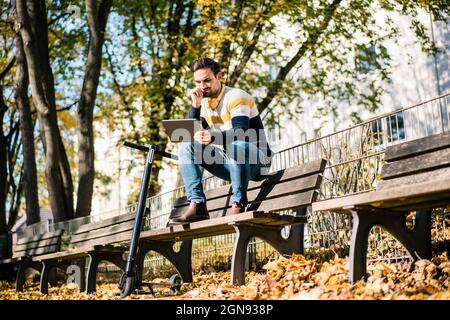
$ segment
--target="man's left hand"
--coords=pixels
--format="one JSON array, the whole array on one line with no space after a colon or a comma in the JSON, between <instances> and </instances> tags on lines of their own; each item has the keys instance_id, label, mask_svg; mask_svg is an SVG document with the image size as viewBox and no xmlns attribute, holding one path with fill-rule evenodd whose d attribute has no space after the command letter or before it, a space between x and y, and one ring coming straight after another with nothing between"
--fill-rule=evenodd
<instances>
[{"instance_id":1,"label":"man's left hand","mask_svg":"<svg viewBox=\"0 0 450 320\"><path fill-rule=\"evenodd\" d=\"M209 131L204 129L200 129L200 130L196 132L193 139L202 144L207 145L211 143L211 135Z\"/></svg>"}]
</instances>

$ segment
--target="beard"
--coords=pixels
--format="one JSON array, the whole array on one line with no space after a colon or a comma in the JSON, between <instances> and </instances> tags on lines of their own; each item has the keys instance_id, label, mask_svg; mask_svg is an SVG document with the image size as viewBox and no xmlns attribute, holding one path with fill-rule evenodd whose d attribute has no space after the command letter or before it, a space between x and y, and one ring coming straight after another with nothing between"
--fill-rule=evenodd
<instances>
[{"instance_id":1,"label":"beard","mask_svg":"<svg viewBox=\"0 0 450 320\"><path fill-rule=\"evenodd\" d=\"M214 92L211 90L208 91L203 93L203 97L212 97L216 95L216 92Z\"/></svg>"},{"instance_id":2,"label":"beard","mask_svg":"<svg viewBox=\"0 0 450 320\"><path fill-rule=\"evenodd\" d=\"M213 91L215 90L209 89L209 91L205 92L203 92L203 97L211 98L212 97L217 97L219 95L222 88L221 85L217 90Z\"/></svg>"}]
</instances>

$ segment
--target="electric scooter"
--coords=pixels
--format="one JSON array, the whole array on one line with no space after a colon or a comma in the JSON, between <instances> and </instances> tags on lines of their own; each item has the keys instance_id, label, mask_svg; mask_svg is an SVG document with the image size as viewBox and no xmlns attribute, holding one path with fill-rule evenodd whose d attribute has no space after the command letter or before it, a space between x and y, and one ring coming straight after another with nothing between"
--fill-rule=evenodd
<instances>
[{"instance_id":1,"label":"electric scooter","mask_svg":"<svg viewBox=\"0 0 450 320\"><path fill-rule=\"evenodd\" d=\"M146 205L146 201L148 194L148 189L151 177L151 172L154 156L156 154L171 159L178 160L177 156L158 149L153 145L145 146L125 141L123 145L136 149L147 152L147 156L141 183L134 225L125 270L120 279L118 286L120 290L120 298L125 298L140 287L141 283L137 283L136 267L135 263L143 219ZM170 279L174 286L179 285L181 279L177 274ZM152 293L151 283L149 287Z\"/></svg>"}]
</instances>

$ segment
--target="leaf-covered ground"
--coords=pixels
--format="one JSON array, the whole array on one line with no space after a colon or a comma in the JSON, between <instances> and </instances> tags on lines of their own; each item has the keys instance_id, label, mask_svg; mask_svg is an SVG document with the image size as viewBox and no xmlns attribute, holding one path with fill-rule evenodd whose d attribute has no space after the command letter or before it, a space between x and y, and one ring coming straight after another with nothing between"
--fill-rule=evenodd
<instances>
[{"instance_id":1,"label":"leaf-covered ground","mask_svg":"<svg viewBox=\"0 0 450 320\"><path fill-rule=\"evenodd\" d=\"M289 258L281 257L264 265L265 272L261 273L252 272L246 273L246 286L235 286L229 284L230 272L216 272L212 269L195 274L193 283L184 284L178 293L171 292L169 288L163 286L154 288L154 295L132 295L126 299L286 299L450 299L450 261L445 253L430 260L420 260L412 264L388 264L380 262L368 266L370 275L365 283L361 281L352 285L348 281L348 260L337 257L332 260L319 264L316 260L307 259L301 255L294 255ZM38 283L32 283L30 278L25 291L21 293L15 292L13 283L0 282L0 299L43 299L48 300L71 299L109 300L118 299L117 281L101 281L95 294L89 294L80 293L76 286L63 284L57 287L50 287L48 295L39 293ZM168 279L157 279L153 282L164 282Z\"/></svg>"}]
</instances>

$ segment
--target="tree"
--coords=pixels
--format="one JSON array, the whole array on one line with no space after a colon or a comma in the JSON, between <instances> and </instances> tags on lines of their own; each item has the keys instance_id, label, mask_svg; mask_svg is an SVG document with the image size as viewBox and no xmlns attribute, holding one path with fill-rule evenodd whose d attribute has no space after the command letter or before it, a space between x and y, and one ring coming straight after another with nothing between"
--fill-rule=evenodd
<instances>
[{"instance_id":1,"label":"tree","mask_svg":"<svg viewBox=\"0 0 450 320\"><path fill-rule=\"evenodd\" d=\"M40 221L40 215L37 180L37 172L35 158L34 133L34 123L31 112L31 108L28 99L28 71L21 37L18 33L16 36L16 56L15 97L17 107L19 114L19 123L23 154L23 186L25 194L26 208L26 224L29 225Z\"/></svg>"},{"instance_id":2,"label":"tree","mask_svg":"<svg viewBox=\"0 0 450 320\"><path fill-rule=\"evenodd\" d=\"M12 5L7 4L2 7L2 19L0 22L3 26L1 35L2 41L2 48L0 56L0 117L2 124L0 128L0 233L10 230L16 221L22 201L22 196L23 190L29 191L29 178L32 179L32 175L28 175L23 172L23 163L20 153L26 148L21 142L21 136L19 128L19 106L15 104L12 98L13 88L15 80L13 75L16 58L14 54L14 19L10 19L10 14ZM28 224L39 221L39 216L33 215L28 217L27 222ZM26 81L22 81L21 84L26 91Z\"/></svg>"},{"instance_id":3,"label":"tree","mask_svg":"<svg viewBox=\"0 0 450 320\"><path fill-rule=\"evenodd\" d=\"M72 179L64 147L58 127L56 113L54 81L53 74L50 64L48 48L48 41L47 14L45 1L33 1L17 0L16 5L18 17L20 34L23 41L30 82L32 90L32 98L37 111L43 143L45 147L46 159L45 171L52 213L56 222L67 220L74 217L73 202L73 192Z\"/></svg>"},{"instance_id":4,"label":"tree","mask_svg":"<svg viewBox=\"0 0 450 320\"><path fill-rule=\"evenodd\" d=\"M51 209L56 222L73 218L75 214L73 203L73 186L70 166L58 126L55 98L55 83L49 57L48 25L46 20L47 12L45 1L23 1L16 2L21 36L23 40L26 59L30 76L33 100L36 107L45 148L46 160L45 168ZM79 171L78 199L76 212L77 216L85 216L90 214L90 208L94 175L94 154L92 122L93 118L92 114L94 106L101 66L102 49L106 24L112 1L104 0L97 8L97 1L86 1L86 8L90 39L84 80L78 109Z\"/></svg>"},{"instance_id":5,"label":"tree","mask_svg":"<svg viewBox=\"0 0 450 320\"><path fill-rule=\"evenodd\" d=\"M101 68L103 47L105 30L108 17L113 0L103 0L97 9L96 1L90 0L86 2L87 19L89 27L90 41L82 90L79 104L77 112L78 124L79 159L78 164L79 175L78 186L78 192L76 212L76 217L87 216L90 214L95 172L94 162L95 158L93 126L93 115Z\"/></svg>"}]
</instances>

